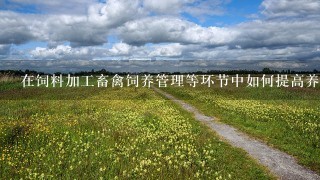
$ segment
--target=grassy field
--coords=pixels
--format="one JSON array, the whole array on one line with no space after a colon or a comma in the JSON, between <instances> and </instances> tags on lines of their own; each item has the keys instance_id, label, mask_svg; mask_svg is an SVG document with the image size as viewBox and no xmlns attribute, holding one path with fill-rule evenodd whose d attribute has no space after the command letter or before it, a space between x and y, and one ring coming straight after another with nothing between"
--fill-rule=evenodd
<instances>
[{"instance_id":1,"label":"grassy field","mask_svg":"<svg viewBox=\"0 0 320 180\"><path fill-rule=\"evenodd\" d=\"M170 101L164 99L150 89L144 88L31 88L22 89L20 82L0 82L0 179L91 179L275 179L266 169L250 158L241 150L234 148L217 138L215 134L197 121L189 114ZM190 94L188 90L178 90L176 95Z\"/></svg>"},{"instance_id":2,"label":"grassy field","mask_svg":"<svg viewBox=\"0 0 320 180\"><path fill-rule=\"evenodd\" d=\"M218 85L209 88L203 85L199 85L195 88L191 87L186 83L183 87L170 87L162 89L187 102L193 105L205 114L211 116L217 117L221 121L231 125L250 135L292 155L297 158L299 163L304 165L320 173L320 89L318 84L315 88L276 88L278 87L269 88L265 87L253 88L243 86L236 88L234 84L222 88Z\"/></svg>"}]
</instances>

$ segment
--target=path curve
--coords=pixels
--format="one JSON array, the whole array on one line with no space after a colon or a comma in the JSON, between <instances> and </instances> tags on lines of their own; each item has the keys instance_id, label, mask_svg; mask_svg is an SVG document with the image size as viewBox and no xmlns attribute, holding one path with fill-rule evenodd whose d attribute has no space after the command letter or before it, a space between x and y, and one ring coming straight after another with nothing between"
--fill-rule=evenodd
<instances>
[{"instance_id":1,"label":"path curve","mask_svg":"<svg viewBox=\"0 0 320 180\"><path fill-rule=\"evenodd\" d=\"M233 146L240 148L246 151L249 155L255 159L257 159L260 163L269 168L270 171L276 175L281 179L299 180L303 179L310 180L320 180L320 176L314 172L298 164L295 159L291 156L287 154L276 149L272 148L265 144L250 137L239 131L231 126L215 121L214 118L206 116L198 111L197 109L192 106L157 88L153 87L154 90L169 99L173 101L182 106L182 108L194 114L196 120L203 122Z\"/></svg>"}]
</instances>

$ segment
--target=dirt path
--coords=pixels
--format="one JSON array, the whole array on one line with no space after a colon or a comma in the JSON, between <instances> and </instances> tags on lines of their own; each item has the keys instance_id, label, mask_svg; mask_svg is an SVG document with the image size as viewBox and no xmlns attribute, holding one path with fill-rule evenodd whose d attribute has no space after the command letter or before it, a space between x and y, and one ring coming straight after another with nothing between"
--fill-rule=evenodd
<instances>
[{"instance_id":1,"label":"dirt path","mask_svg":"<svg viewBox=\"0 0 320 180\"><path fill-rule=\"evenodd\" d=\"M320 180L320 176L304 167L298 164L294 158L287 154L276 149L270 147L265 144L254 139L240 132L236 129L231 126L215 121L214 118L206 116L199 112L197 109L190 105L157 88L152 88L157 92L161 94L180 105L186 110L194 114L196 119L204 123L217 133L220 136L232 145L236 147L240 148L244 150L252 157L257 160L262 164L270 169L270 171L276 175L281 179L291 179L289 180L298 179L306 179L310 180L313 179Z\"/></svg>"}]
</instances>

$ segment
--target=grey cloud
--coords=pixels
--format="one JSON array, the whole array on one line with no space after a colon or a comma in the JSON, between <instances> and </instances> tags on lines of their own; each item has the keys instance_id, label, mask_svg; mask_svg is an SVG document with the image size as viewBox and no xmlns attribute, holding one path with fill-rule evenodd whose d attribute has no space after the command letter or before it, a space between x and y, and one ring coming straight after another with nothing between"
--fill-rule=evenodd
<instances>
[{"instance_id":1,"label":"grey cloud","mask_svg":"<svg viewBox=\"0 0 320 180\"><path fill-rule=\"evenodd\" d=\"M172 42L186 44L198 44L219 45L223 45L229 42L234 38L237 33L236 31L233 31L227 28L210 27L208 28L202 27L198 25L178 18L170 17L150 17L134 21L130 21L123 26L119 28L119 35L123 41L130 44L141 45L148 43L155 43Z\"/></svg>"},{"instance_id":2,"label":"grey cloud","mask_svg":"<svg viewBox=\"0 0 320 180\"><path fill-rule=\"evenodd\" d=\"M173 17L150 17L129 22L118 29L118 35L126 43L137 45L143 45L147 43L170 43L193 44L204 45L207 47L215 48L221 46L227 46L231 49L236 48L248 49L249 48L261 48L265 47L270 49L277 48L281 49L281 48L289 46L311 46L318 45L320 41L320 22L318 18L299 19L288 21L283 21L283 19L275 19L257 20L240 24L235 26L226 28L214 27L202 27L196 24Z\"/></svg>"},{"instance_id":3,"label":"grey cloud","mask_svg":"<svg viewBox=\"0 0 320 180\"><path fill-rule=\"evenodd\" d=\"M90 22L86 21L86 17L79 17L75 18L70 16L55 16L47 19L43 25L44 26L43 31L44 37L51 41L61 42L68 41L70 42L72 46L76 47L77 46L88 46L99 45L103 44L107 41L106 37L108 32L108 30L103 29L99 28L95 28Z\"/></svg>"},{"instance_id":4,"label":"grey cloud","mask_svg":"<svg viewBox=\"0 0 320 180\"><path fill-rule=\"evenodd\" d=\"M23 18L19 15L15 13L5 12L1 12L0 10L0 29L1 27L0 36L0 44L22 44L34 39L36 39L28 26L28 20Z\"/></svg>"},{"instance_id":5,"label":"grey cloud","mask_svg":"<svg viewBox=\"0 0 320 180\"><path fill-rule=\"evenodd\" d=\"M262 21L260 20L241 24L233 28L241 33L237 36L231 44L232 46L238 45L242 48L253 48L268 47L268 48L288 46L303 45L315 45L319 44L320 40L320 21L315 19L299 21L289 21L291 22L277 20L271 21Z\"/></svg>"},{"instance_id":6,"label":"grey cloud","mask_svg":"<svg viewBox=\"0 0 320 180\"><path fill-rule=\"evenodd\" d=\"M206 16L211 16L218 15L216 16L222 15L226 13L226 11L223 7L223 3L224 4L230 3L228 1L218 0L208 0L206 1L199 1L190 6L185 7L185 12L186 12L200 19L201 19Z\"/></svg>"},{"instance_id":7,"label":"grey cloud","mask_svg":"<svg viewBox=\"0 0 320 180\"><path fill-rule=\"evenodd\" d=\"M191 14L197 14L197 12L199 12L204 9L202 5L208 2L216 2L220 0L205 1L191 0L164 0L158 1L160 0L143 0L143 5L146 9L148 11L159 14L166 15L177 15L183 12L187 12ZM210 10L214 11L214 7L210 7L213 8Z\"/></svg>"},{"instance_id":8,"label":"grey cloud","mask_svg":"<svg viewBox=\"0 0 320 180\"><path fill-rule=\"evenodd\" d=\"M316 50L316 46L310 47L309 46L305 47L288 47L276 48L272 49L263 47L264 48L246 49L230 49L226 46L220 47L213 49L207 49L203 48L197 51L191 51L193 59L214 60L270 60L305 60L320 59L320 52Z\"/></svg>"},{"instance_id":9,"label":"grey cloud","mask_svg":"<svg viewBox=\"0 0 320 180\"><path fill-rule=\"evenodd\" d=\"M0 11L0 28L2 29L0 32L0 44L22 44L33 40L53 42L55 43L66 42L70 42L71 46L75 47L80 46L92 46L101 45L107 42L107 37L110 30L117 27L126 22L141 16L144 12L139 7L139 1L135 0L130 3L123 0L110 0L105 4L94 4L90 6L87 14L81 15L75 15L71 14L67 15L63 14L52 14L46 15L40 14L36 15L15 13L7 11ZM51 6L55 5L58 2L47 3ZM32 3L28 1L24 3ZM41 3L37 1L36 3Z\"/></svg>"},{"instance_id":10,"label":"grey cloud","mask_svg":"<svg viewBox=\"0 0 320 180\"><path fill-rule=\"evenodd\" d=\"M278 20L258 20L240 24L236 26L227 28L212 27L204 28L193 23L176 18L170 17L160 17L156 18L146 18L134 21L130 21L123 26L119 28L119 35L125 43L137 45L142 45L148 43L171 43L192 44L207 45L205 46L215 48L219 46L228 46L231 48L240 48L244 49L251 48L260 48L264 47L269 48L280 48L288 46L309 45L311 46L318 45L320 41L320 21L317 19L311 19L291 21L290 22Z\"/></svg>"},{"instance_id":11,"label":"grey cloud","mask_svg":"<svg viewBox=\"0 0 320 180\"><path fill-rule=\"evenodd\" d=\"M34 7L34 10L43 13L48 14L46 13L53 14L82 14L86 13L88 8L91 4L96 3L96 1L94 0L53 0L55 1L49 0L8 0L8 3L5 3L5 8L12 10L21 9L30 6Z\"/></svg>"},{"instance_id":12,"label":"grey cloud","mask_svg":"<svg viewBox=\"0 0 320 180\"><path fill-rule=\"evenodd\" d=\"M224 14L225 10L223 9L223 5L228 3L230 1L216 0L206 0L202 1L198 0L160 0L162 1L156 0L143 0L143 5L147 11L164 15L177 15L181 13L187 13L199 19L202 19L207 16L220 15Z\"/></svg>"},{"instance_id":13,"label":"grey cloud","mask_svg":"<svg viewBox=\"0 0 320 180\"><path fill-rule=\"evenodd\" d=\"M15 13L7 11L0 11L0 44L7 46L11 44L21 44L31 41L41 41L48 42L48 48L39 48L29 52L33 58L40 59L146 59L150 58L165 59L255 59L319 59L319 51L314 49L319 49L320 35L320 21L317 17L320 13L318 1L312 0L303 1L293 0L265 0L262 4L264 19L246 22L230 27L204 27L181 18L178 14L182 11L198 16L214 15L224 1L218 0L207 1L189 0L178 1L174 0L166 1L144 0L134 0L130 1L122 0L109 0L105 3L93 3L88 0L87 12L82 14L77 10L68 14L60 12L36 15ZM62 0L54 1L11 0L18 4L33 4L53 9ZM95 46L106 44L108 35L115 35L123 42L114 44L111 48L96 48ZM74 0L65 2L66 7L77 2ZM82 0L76 6L87 3ZM149 12L156 12L156 15L150 16ZM70 46L61 45L66 43L70 42Z\"/></svg>"},{"instance_id":14,"label":"grey cloud","mask_svg":"<svg viewBox=\"0 0 320 180\"><path fill-rule=\"evenodd\" d=\"M3 59L7 58L10 52L11 46L12 45L1 45L0 43L0 60Z\"/></svg>"},{"instance_id":15,"label":"grey cloud","mask_svg":"<svg viewBox=\"0 0 320 180\"><path fill-rule=\"evenodd\" d=\"M10 52L11 45L1 45L0 43L0 56L3 55L8 55Z\"/></svg>"},{"instance_id":16,"label":"grey cloud","mask_svg":"<svg viewBox=\"0 0 320 180\"><path fill-rule=\"evenodd\" d=\"M47 42L47 46L50 50L51 49L58 47L56 46L63 45L63 42L54 41L50 40L52 41Z\"/></svg>"},{"instance_id":17,"label":"grey cloud","mask_svg":"<svg viewBox=\"0 0 320 180\"><path fill-rule=\"evenodd\" d=\"M163 1L155 0L143 0L144 6L151 11L158 13L169 14L176 14L180 13L181 10L184 5L188 3L195 1L193 0L161 0Z\"/></svg>"},{"instance_id":18,"label":"grey cloud","mask_svg":"<svg viewBox=\"0 0 320 180\"><path fill-rule=\"evenodd\" d=\"M269 17L292 17L311 16L315 16L313 15L319 16L320 8L320 2L317 0L264 0L261 5L262 11L263 14Z\"/></svg>"},{"instance_id":19,"label":"grey cloud","mask_svg":"<svg viewBox=\"0 0 320 180\"><path fill-rule=\"evenodd\" d=\"M68 41L74 46L100 45L106 42L106 36L108 32L107 30L99 28L94 28L90 22L86 21L88 19L84 16L77 16L77 17L66 15L45 15L41 16L31 15L25 15L23 16L20 14L8 12L0 12L1 19L0 20L0 28L2 29L0 32L0 44L21 44L36 40L40 41L63 42Z\"/></svg>"},{"instance_id":20,"label":"grey cloud","mask_svg":"<svg viewBox=\"0 0 320 180\"><path fill-rule=\"evenodd\" d=\"M313 60L320 59L320 51L318 46L305 46L274 48L273 49L264 47L252 49L243 49L239 48L231 49L227 46L212 48L207 48L206 46L190 44L192 45L184 45L177 43L162 44L149 46L134 46L123 43L116 43L110 48L79 47L74 48L69 46L60 45L55 48L38 48L30 52L30 53L34 59L59 59L63 60L82 59L92 59L109 60L113 59L124 60L158 59L159 60L182 59L193 60L191 59L204 60L271 60L269 59L278 60L282 60L286 59L291 60Z\"/></svg>"}]
</instances>

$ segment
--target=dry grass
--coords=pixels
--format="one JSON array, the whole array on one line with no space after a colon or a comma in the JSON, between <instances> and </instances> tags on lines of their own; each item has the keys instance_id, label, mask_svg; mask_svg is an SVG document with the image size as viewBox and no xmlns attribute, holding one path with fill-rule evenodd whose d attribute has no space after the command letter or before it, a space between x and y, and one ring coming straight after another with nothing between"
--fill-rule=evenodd
<instances>
[{"instance_id":1,"label":"dry grass","mask_svg":"<svg viewBox=\"0 0 320 180\"><path fill-rule=\"evenodd\" d=\"M16 82L21 81L21 77L11 75L5 74L0 74L0 82Z\"/></svg>"}]
</instances>

